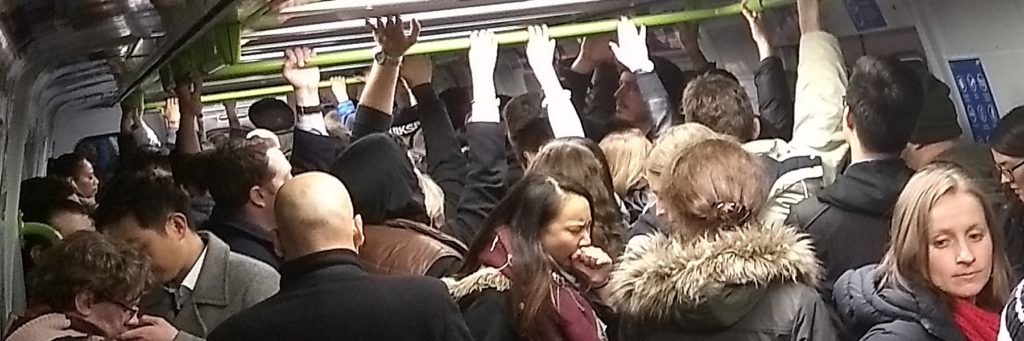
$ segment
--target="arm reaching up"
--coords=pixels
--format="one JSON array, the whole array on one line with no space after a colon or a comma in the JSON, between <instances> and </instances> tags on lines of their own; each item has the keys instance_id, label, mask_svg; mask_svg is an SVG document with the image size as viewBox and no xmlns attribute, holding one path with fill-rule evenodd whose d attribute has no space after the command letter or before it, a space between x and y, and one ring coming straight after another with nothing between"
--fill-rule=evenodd
<instances>
[{"instance_id":1,"label":"arm reaching up","mask_svg":"<svg viewBox=\"0 0 1024 341\"><path fill-rule=\"evenodd\" d=\"M761 62L756 72L754 81L758 99L758 106L762 128L760 138L779 138L789 142L792 138L794 121L793 100L782 60L774 55L771 42L762 13L750 11L744 3L743 14L750 29L752 38L756 44L759 52Z\"/></svg>"},{"instance_id":2,"label":"arm reaching up","mask_svg":"<svg viewBox=\"0 0 1024 341\"><path fill-rule=\"evenodd\" d=\"M435 91L432 84L432 60L426 56L410 56L404 59L400 72L402 78L412 91L413 96L418 102L417 111L421 125L426 151L426 162L429 174L442 189L444 196L444 212L446 216L455 216L458 203L463 190L463 182L466 177L466 160L462 153L456 133L444 104Z\"/></svg>"},{"instance_id":3,"label":"arm reaching up","mask_svg":"<svg viewBox=\"0 0 1024 341\"><path fill-rule=\"evenodd\" d=\"M682 44L694 70L700 72L705 71L713 67L712 63L708 61L701 48L699 40L700 25L696 23L687 23L683 25L683 30L680 35L680 39Z\"/></svg>"},{"instance_id":4,"label":"arm reaching up","mask_svg":"<svg viewBox=\"0 0 1024 341\"><path fill-rule=\"evenodd\" d=\"M500 123L499 104L495 91L494 74L497 57L498 41L492 31L476 31L471 34L470 39L469 61L473 82L473 96L472 111L466 127L469 150L469 162L465 185L454 216L449 216L443 230L468 245L472 243L483 223L503 196L505 175L507 170L505 146L507 140L505 134L506 130Z\"/></svg>"},{"instance_id":5,"label":"arm reaching up","mask_svg":"<svg viewBox=\"0 0 1024 341\"><path fill-rule=\"evenodd\" d=\"M790 144L798 148L808 149L821 155L825 171L825 179L826 185L832 182L839 171L839 165L848 148L842 132L842 124L845 106L843 102L848 82L847 74L838 40L830 34L821 30L820 24L818 0L797 0L802 35L799 50L798 76L795 94L793 139Z\"/></svg>"},{"instance_id":6,"label":"arm reaching up","mask_svg":"<svg viewBox=\"0 0 1024 341\"><path fill-rule=\"evenodd\" d=\"M285 51L286 59L282 72L284 77L295 89L295 95L297 107L297 121L296 128L313 134L327 136L326 125L323 116L319 94L320 71L318 67L308 65L310 60L315 54L311 49L304 47L289 48Z\"/></svg>"},{"instance_id":7,"label":"arm reaching up","mask_svg":"<svg viewBox=\"0 0 1024 341\"><path fill-rule=\"evenodd\" d=\"M470 37L471 46L469 50L469 59L472 81L472 108L469 122L491 122L500 123L499 103L496 93L494 78L498 49L498 40L492 31L485 30L473 32Z\"/></svg>"},{"instance_id":8,"label":"arm reaching up","mask_svg":"<svg viewBox=\"0 0 1024 341\"><path fill-rule=\"evenodd\" d=\"M571 99L571 93L563 88L554 69L554 52L556 44L550 37L546 26L532 26L528 28L530 38L525 49L529 63L543 90L545 99L544 104L547 108L548 115L550 124L555 137L584 137L584 131L578 115Z\"/></svg>"},{"instance_id":9,"label":"arm reaching up","mask_svg":"<svg viewBox=\"0 0 1024 341\"><path fill-rule=\"evenodd\" d=\"M180 114L180 124L176 141L176 148L178 153L182 155L189 154L196 154L201 151L200 136L201 132L198 121L201 120L201 115L203 106L200 99L202 92L202 82L200 81L178 83L175 90L179 102Z\"/></svg>"},{"instance_id":10,"label":"arm reaching up","mask_svg":"<svg viewBox=\"0 0 1024 341\"><path fill-rule=\"evenodd\" d=\"M362 110L358 110L352 133L354 140L374 132L381 132L389 129L399 72L399 67L407 50L417 42L420 30L419 22L415 20L410 21L410 33L406 34L404 27L405 22L398 16L391 16L383 20L379 18L372 21L368 19L366 23L373 33L377 45L377 51L359 103Z\"/></svg>"},{"instance_id":11,"label":"arm reaching up","mask_svg":"<svg viewBox=\"0 0 1024 341\"><path fill-rule=\"evenodd\" d=\"M671 123L672 107L668 100L668 95L660 79L654 71L654 64L650 59L647 43L646 26L641 25L638 29L634 22L628 18L622 17L618 25L618 43L613 42L609 44L615 56L636 78L637 85L647 107L646 117L637 117L637 126L643 130L644 135L654 136L670 127Z\"/></svg>"}]
</instances>

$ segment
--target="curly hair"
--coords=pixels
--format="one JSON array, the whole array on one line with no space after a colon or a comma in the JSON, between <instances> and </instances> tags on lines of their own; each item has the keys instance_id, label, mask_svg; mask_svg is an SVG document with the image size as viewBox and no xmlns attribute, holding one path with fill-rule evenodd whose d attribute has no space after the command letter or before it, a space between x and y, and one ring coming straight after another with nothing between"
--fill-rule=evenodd
<instances>
[{"instance_id":1,"label":"curly hair","mask_svg":"<svg viewBox=\"0 0 1024 341\"><path fill-rule=\"evenodd\" d=\"M29 296L34 304L43 304L57 311L68 311L74 309L76 296L81 293L88 292L101 300L124 304L129 304L139 299L154 283L154 279L148 258L136 247L104 236L95 232L80 232L70 236L61 243L44 253L29 280Z\"/></svg>"}]
</instances>

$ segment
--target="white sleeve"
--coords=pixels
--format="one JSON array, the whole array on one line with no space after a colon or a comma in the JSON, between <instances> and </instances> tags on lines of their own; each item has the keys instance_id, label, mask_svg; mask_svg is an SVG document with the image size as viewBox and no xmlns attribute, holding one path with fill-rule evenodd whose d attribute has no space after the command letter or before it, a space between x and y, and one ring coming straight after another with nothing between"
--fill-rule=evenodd
<instances>
[{"instance_id":1,"label":"white sleeve","mask_svg":"<svg viewBox=\"0 0 1024 341\"><path fill-rule=\"evenodd\" d=\"M326 123L323 114L303 114L299 113L296 125L296 128L316 135L327 136L327 132Z\"/></svg>"},{"instance_id":2,"label":"white sleeve","mask_svg":"<svg viewBox=\"0 0 1024 341\"><path fill-rule=\"evenodd\" d=\"M550 125L555 138L566 137L585 137L582 123L571 100L571 92L559 86L557 90L549 91L545 88L545 98L543 104L547 111Z\"/></svg>"}]
</instances>

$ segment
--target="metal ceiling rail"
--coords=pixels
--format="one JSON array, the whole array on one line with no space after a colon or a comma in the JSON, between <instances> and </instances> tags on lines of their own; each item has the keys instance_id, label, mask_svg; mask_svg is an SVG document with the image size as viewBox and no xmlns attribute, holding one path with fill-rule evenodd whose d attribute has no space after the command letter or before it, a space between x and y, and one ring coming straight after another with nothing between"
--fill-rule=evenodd
<instances>
[{"instance_id":1,"label":"metal ceiling rail","mask_svg":"<svg viewBox=\"0 0 1024 341\"><path fill-rule=\"evenodd\" d=\"M741 3L717 8L693 10L637 17L633 19L636 23L650 27L668 25L740 14L742 10ZM549 27L549 32L552 38L568 38L616 31L617 19L583 23L574 23ZM238 64L224 68L211 75L210 79L221 79L280 72L283 65L283 59ZM314 57L310 62L313 66L327 66L372 60L372 48L321 54ZM469 49L469 38L455 38L443 40L418 43L409 50L408 54L423 54L447 52ZM528 33L523 30L496 35L500 44L512 44L525 43L528 39ZM777 7L793 3L795 0L764 0L759 2L750 2L749 7L754 11L760 11L766 8Z\"/></svg>"},{"instance_id":2,"label":"metal ceiling rail","mask_svg":"<svg viewBox=\"0 0 1024 341\"><path fill-rule=\"evenodd\" d=\"M676 24L741 14L743 4L736 4L715 8L683 11L661 14L633 17L634 22L650 27ZM210 80L219 80L282 72L283 59L273 60L238 64L224 68L211 75ZM618 19L612 19L585 23L574 23L549 27L549 33L552 38L566 38L613 32L617 29ZM372 61L372 48L359 49L318 55L312 58L309 64L315 66L334 66ZM200 99L205 103L211 103L285 94L294 90L290 85L270 87L205 95ZM411 47L407 54L414 55L448 52L469 49L469 39L464 37L434 41L421 42ZM501 45L525 43L528 39L528 34L524 29L496 35ZM749 2L748 7L753 11L762 11L766 9L792 4L796 0L762 0ZM146 109L161 108L163 103L146 103ZM330 82L320 82L321 87L330 87ZM348 83L359 83L355 79Z\"/></svg>"}]
</instances>

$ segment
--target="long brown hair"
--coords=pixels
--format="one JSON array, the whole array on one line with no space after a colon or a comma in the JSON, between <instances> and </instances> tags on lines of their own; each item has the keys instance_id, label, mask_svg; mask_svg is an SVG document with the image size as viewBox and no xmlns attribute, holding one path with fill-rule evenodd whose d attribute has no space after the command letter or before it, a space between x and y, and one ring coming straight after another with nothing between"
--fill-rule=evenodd
<instances>
[{"instance_id":1,"label":"long brown hair","mask_svg":"<svg viewBox=\"0 0 1024 341\"><path fill-rule=\"evenodd\" d=\"M924 168L910 179L895 205L890 234L890 245L880 265L883 285L910 291L915 286L928 288L938 294L942 294L928 279L929 252L928 230L931 211L938 200L947 194L958 193L966 193L975 197L982 205L992 241L992 272L988 282L977 297L978 306L994 311L1001 310L1009 296L1010 286L1010 267L1005 253L1001 229L994 225L995 221L984 194L975 183L968 178L964 170L952 164L946 163L937 163Z\"/></svg>"},{"instance_id":2,"label":"long brown hair","mask_svg":"<svg viewBox=\"0 0 1024 341\"><path fill-rule=\"evenodd\" d=\"M560 176L582 184L591 196L594 213L593 245L601 248L614 258L620 256L625 248L624 238L625 226L620 208L617 201L607 160L599 146L589 139L574 137L556 139L543 146L532 161L528 171Z\"/></svg>"},{"instance_id":3,"label":"long brown hair","mask_svg":"<svg viewBox=\"0 0 1024 341\"><path fill-rule=\"evenodd\" d=\"M554 309L551 299L551 291L555 285L553 276L557 267L554 260L544 251L541 239L545 230L559 214L567 197L571 195L581 196L589 202L593 202L584 187L575 183L570 179L531 172L510 189L509 193L497 206L485 222L478 236L470 248L462 268L459 272L462 277L478 270L481 265L480 254L494 243L498 229L505 228L509 229L509 254L514 256L515 261L511 268L509 294L513 319L512 324L521 338L527 340L540 340L538 321L554 318Z\"/></svg>"},{"instance_id":4,"label":"long brown hair","mask_svg":"<svg viewBox=\"0 0 1024 341\"><path fill-rule=\"evenodd\" d=\"M672 181L666 182L662 199L673 223L673 232L684 237L715 234L722 230L739 228L755 221L765 203L767 195L767 186L760 161L754 156L743 150L738 143L726 140L712 139L697 144L680 152L674 159L668 173Z\"/></svg>"}]
</instances>

